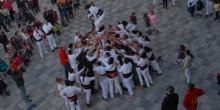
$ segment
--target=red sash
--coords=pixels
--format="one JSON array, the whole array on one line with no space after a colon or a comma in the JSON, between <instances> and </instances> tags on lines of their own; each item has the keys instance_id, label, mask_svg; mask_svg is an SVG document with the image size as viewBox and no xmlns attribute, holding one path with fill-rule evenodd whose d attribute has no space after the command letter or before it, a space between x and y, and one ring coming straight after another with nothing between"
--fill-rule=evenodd
<instances>
[{"instance_id":1,"label":"red sash","mask_svg":"<svg viewBox=\"0 0 220 110\"><path fill-rule=\"evenodd\" d=\"M155 57L153 53L151 57L149 60L151 61L155 60Z\"/></svg>"},{"instance_id":2,"label":"red sash","mask_svg":"<svg viewBox=\"0 0 220 110\"><path fill-rule=\"evenodd\" d=\"M84 89L91 89L91 84L87 85L85 85L81 84Z\"/></svg>"},{"instance_id":3,"label":"red sash","mask_svg":"<svg viewBox=\"0 0 220 110\"><path fill-rule=\"evenodd\" d=\"M101 9L99 9L97 15L97 16L101 16L102 15L104 11Z\"/></svg>"},{"instance_id":4,"label":"red sash","mask_svg":"<svg viewBox=\"0 0 220 110\"><path fill-rule=\"evenodd\" d=\"M75 95L71 97L68 97L68 101L71 102L73 102L74 101L75 103L78 97L76 96L78 95Z\"/></svg>"},{"instance_id":5,"label":"red sash","mask_svg":"<svg viewBox=\"0 0 220 110\"><path fill-rule=\"evenodd\" d=\"M116 70L112 71L107 71L106 73L109 78L114 78L118 75L117 74Z\"/></svg>"},{"instance_id":6,"label":"red sash","mask_svg":"<svg viewBox=\"0 0 220 110\"><path fill-rule=\"evenodd\" d=\"M127 74L123 74L124 79L125 78L129 78L132 74L132 72L131 72Z\"/></svg>"}]
</instances>

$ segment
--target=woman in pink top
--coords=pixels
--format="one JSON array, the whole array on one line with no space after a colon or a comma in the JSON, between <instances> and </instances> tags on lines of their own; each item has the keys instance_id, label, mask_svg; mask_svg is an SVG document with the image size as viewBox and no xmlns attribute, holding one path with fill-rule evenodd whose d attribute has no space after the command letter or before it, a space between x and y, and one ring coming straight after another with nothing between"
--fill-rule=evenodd
<instances>
[{"instance_id":1,"label":"woman in pink top","mask_svg":"<svg viewBox=\"0 0 220 110\"><path fill-rule=\"evenodd\" d=\"M156 17L154 13L154 11L151 11L149 16L150 22L153 26L153 31L157 30L155 31L159 32L156 26Z\"/></svg>"}]
</instances>

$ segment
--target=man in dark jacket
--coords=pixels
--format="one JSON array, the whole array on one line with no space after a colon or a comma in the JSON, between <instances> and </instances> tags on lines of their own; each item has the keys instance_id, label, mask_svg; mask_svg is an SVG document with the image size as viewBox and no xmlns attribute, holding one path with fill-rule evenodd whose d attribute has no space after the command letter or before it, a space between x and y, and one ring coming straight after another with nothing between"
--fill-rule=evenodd
<instances>
[{"instance_id":1,"label":"man in dark jacket","mask_svg":"<svg viewBox=\"0 0 220 110\"><path fill-rule=\"evenodd\" d=\"M162 105L161 110L177 110L178 106L179 99L179 95L176 93L174 93L174 87L170 86L167 87L167 91L166 95L167 95L164 99L162 103Z\"/></svg>"},{"instance_id":2,"label":"man in dark jacket","mask_svg":"<svg viewBox=\"0 0 220 110\"><path fill-rule=\"evenodd\" d=\"M16 84L19 89L23 100L25 100L25 103L28 103L32 101L32 99L31 101L28 97L28 95L26 95L26 91L24 85L24 81L23 76L21 71L13 71L9 70L8 72L10 76L11 74L12 79L16 82Z\"/></svg>"},{"instance_id":3,"label":"man in dark jacket","mask_svg":"<svg viewBox=\"0 0 220 110\"><path fill-rule=\"evenodd\" d=\"M5 51L6 53L7 47L6 46L9 41L7 37L4 32L3 33L1 29L0 31L0 43L2 43Z\"/></svg>"},{"instance_id":4,"label":"man in dark jacket","mask_svg":"<svg viewBox=\"0 0 220 110\"><path fill-rule=\"evenodd\" d=\"M49 22L54 26L55 22L55 17L53 11L48 10L48 8L46 6L44 9L44 14L43 15L44 19L48 21Z\"/></svg>"}]
</instances>

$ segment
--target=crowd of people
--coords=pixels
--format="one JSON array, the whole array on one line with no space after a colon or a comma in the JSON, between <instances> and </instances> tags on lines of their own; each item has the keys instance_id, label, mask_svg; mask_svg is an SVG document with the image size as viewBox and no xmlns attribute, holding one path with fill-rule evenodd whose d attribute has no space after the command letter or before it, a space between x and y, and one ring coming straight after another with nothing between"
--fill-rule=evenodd
<instances>
[{"instance_id":1,"label":"crowd of people","mask_svg":"<svg viewBox=\"0 0 220 110\"><path fill-rule=\"evenodd\" d=\"M0 10L0 25L4 28L5 32L0 29L0 42L3 44L7 59L10 63L10 67L0 58L0 71L3 72L3 76L11 75L21 93L22 99L27 103L32 101L26 93L24 85L24 81L22 73L26 71L25 69L30 64L32 55L36 44L41 58L44 59L46 54L48 53L44 42L46 38L53 53L58 48L60 61L65 70L65 79L57 77L56 81L58 85L55 89L58 96L62 96L67 109L76 110L74 109L81 110L78 98L83 91L85 93L87 107L91 107L91 95L99 90L101 86L103 100L108 100L110 96L113 99L115 94L123 95L125 91L128 91L128 97L135 97L135 92L134 88L149 88L154 84L151 76L154 72L159 76L163 74L163 72L159 64L163 60L161 56L156 57L150 44L150 40L148 36L158 33L157 20L156 16L153 10L143 15L147 35L145 35L138 29L136 16L134 11L131 15L129 21L118 21L115 26L110 25L106 25L104 20L106 12L102 9L98 8L92 1L88 5L86 0L82 0L85 5L86 3L85 9L88 13L88 18L91 22L93 27L92 30L85 35L83 35L78 31L74 38L74 42L67 45L65 44L57 45L54 36L56 33L58 37L61 33L59 24L60 24L64 27L68 25L74 17L73 6L75 11L80 8L80 0L51 0L52 4L57 4L59 12L59 14L55 11L46 7L44 8L43 15L45 20L41 22L31 14L39 14L40 10L40 7L37 0L28 0L30 1L16 0L18 12L14 11L12 6L12 2L8 0L5 0ZM179 48L179 54L176 62L183 67L186 78L186 82L189 88L184 101L184 107L190 110L195 110L197 106L197 97L204 94L203 90L195 88L191 80L190 70L193 57L192 53L186 49L184 45L180 43ZM177 110L179 98L178 94L174 93L174 87L168 85L167 94L162 104L162 110ZM11 22L15 21L21 30L21 32L16 31L13 37L9 40L5 33L10 31ZM0 78L1 92L8 96L10 95L6 84L4 83L3 78ZM190 13L193 17L194 12L191 7L196 4L199 5L200 0L197 1L189 0L188 4ZM198 14L201 15L201 10L197 8ZM205 15L210 15L214 12L210 11ZM216 11L216 18L218 18L218 11ZM164 3L164 8L167 7L167 3ZM175 5L175 1L173 0L173 5ZM59 18L60 16L61 22L59 23ZM193 104L189 105L193 100Z\"/></svg>"}]
</instances>

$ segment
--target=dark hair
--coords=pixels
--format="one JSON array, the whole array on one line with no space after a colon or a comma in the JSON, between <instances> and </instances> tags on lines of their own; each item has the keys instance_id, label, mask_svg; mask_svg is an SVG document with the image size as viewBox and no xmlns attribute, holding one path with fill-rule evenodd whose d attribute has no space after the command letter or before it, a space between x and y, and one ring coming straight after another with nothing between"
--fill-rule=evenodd
<instances>
[{"instance_id":1,"label":"dark hair","mask_svg":"<svg viewBox=\"0 0 220 110\"><path fill-rule=\"evenodd\" d=\"M60 78L56 77L56 82L59 83L62 81L62 78Z\"/></svg>"},{"instance_id":2,"label":"dark hair","mask_svg":"<svg viewBox=\"0 0 220 110\"><path fill-rule=\"evenodd\" d=\"M142 39L143 37L146 41L150 41L150 39L146 36L142 36Z\"/></svg>"},{"instance_id":3,"label":"dark hair","mask_svg":"<svg viewBox=\"0 0 220 110\"><path fill-rule=\"evenodd\" d=\"M136 32L139 33L140 36L142 36L142 32L140 31Z\"/></svg>"},{"instance_id":4,"label":"dark hair","mask_svg":"<svg viewBox=\"0 0 220 110\"><path fill-rule=\"evenodd\" d=\"M68 48L72 48L73 47L73 43L70 43L68 46Z\"/></svg>"},{"instance_id":5,"label":"dark hair","mask_svg":"<svg viewBox=\"0 0 220 110\"><path fill-rule=\"evenodd\" d=\"M102 63L99 61L97 63L98 66L101 66Z\"/></svg>"},{"instance_id":6,"label":"dark hair","mask_svg":"<svg viewBox=\"0 0 220 110\"><path fill-rule=\"evenodd\" d=\"M120 38L120 35L119 34L115 34L115 38Z\"/></svg>"},{"instance_id":7,"label":"dark hair","mask_svg":"<svg viewBox=\"0 0 220 110\"><path fill-rule=\"evenodd\" d=\"M146 52L143 52L141 56L141 58L145 58L143 59L147 58Z\"/></svg>"},{"instance_id":8,"label":"dark hair","mask_svg":"<svg viewBox=\"0 0 220 110\"><path fill-rule=\"evenodd\" d=\"M69 73L73 73L73 68L70 68L69 71Z\"/></svg>"},{"instance_id":9,"label":"dark hair","mask_svg":"<svg viewBox=\"0 0 220 110\"><path fill-rule=\"evenodd\" d=\"M129 59L127 58L124 59L125 64L128 64L129 63Z\"/></svg>"},{"instance_id":10,"label":"dark hair","mask_svg":"<svg viewBox=\"0 0 220 110\"><path fill-rule=\"evenodd\" d=\"M119 55L117 58L121 66L122 64L123 66L122 56Z\"/></svg>"},{"instance_id":11,"label":"dark hair","mask_svg":"<svg viewBox=\"0 0 220 110\"><path fill-rule=\"evenodd\" d=\"M190 56L192 59L194 57L193 54L191 54L190 50L186 50L186 54Z\"/></svg>"},{"instance_id":12,"label":"dark hair","mask_svg":"<svg viewBox=\"0 0 220 110\"><path fill-rule=\"evenodd\" d=\"M105 55L109 57L110 57L110 53L108 52L106 52Z\"/></svg>"},{"instance_id":13,"label":"dark hair","mask_svg":"<svg viewBox=\"0 0 220 110\"><path fill-rule=\"evenodd\" d=\"M68 50L68 54L70 55L74 52L71 50L72 49Z\"/></svg>"},{"instance_id":14,"label":"dark hair","mask_svg":"<svg viewBox=\"0 0 220 110\"><path fill-rule=\"evenodd\" d=\"M65 80L65 84L66 86L70 86L71 84L69 80Z\"/></svg>"},{"instance_id":15,"label":"dark hair","mask_svg":"<svg viewBox=\"0 0 220 110\"><path fill-rule=\"evenodd\" d=\"M124 27L128 24L127 21L122 21L122 23Z\"/></svg>"},{"instance_id":16,"label":"dark hair","mask_svg":"<svg viewBox=\"0 0 220 110\"><path fill-rule=\"evenodd\" d=\"M89 9L91 6L90 5L86 5L85 8L85 9Z\"/></svg>"},{"instance_id":17,"label":"dark hair","mask_svg":"<svg viewBox=\"0 0 220 110\"><path fill-rule=\"evenodd\" d=\"M185 46L182 44L179 45L180 49L180 50L184 51L185 50Z\"/></svg>"},{"instance_id":18,"label":"dark hair","mask_svg":"<svg viewBox=\"0 0 220 110\"><path fill-rule=\"evenodd\" d=\"M113 64L114 62L114 61L113 57L110 57L108 61L108 64Z\"/></svg>"},{"instance_id":19,"label":"dark hair","mask_svg":"<svg viewBox=\"0 0 220 110\"><path fill-rule=\"evenodd\" d=\"M170 94L174 93L174 87L172 86L168 86L167 88L167 92L168 90Z\"/></svg>"},{"instance_id":20,"label":"dark hair","mask_svg":"<svg viewBox=\"0 0 220 110\"><path fill-rule=\"evenodd\" d=\"M145 52L147 52L147 53L151 51L151 48L150 48L146 46L144 48Z\"/></svg>"},{"instance_id":21,"label":"dark hair","mask_svg":"<svg viewBox=\"0 0 220 110\"><path fill-rule=\"evenodd\" d=\"M188 89L193 90L194 90L195 85L193 83L189 83L188 85Z\"/></svg>"}]
</instances>

